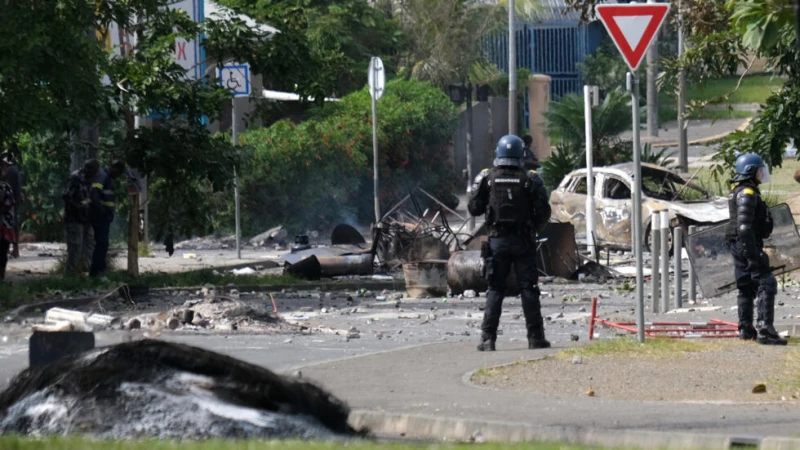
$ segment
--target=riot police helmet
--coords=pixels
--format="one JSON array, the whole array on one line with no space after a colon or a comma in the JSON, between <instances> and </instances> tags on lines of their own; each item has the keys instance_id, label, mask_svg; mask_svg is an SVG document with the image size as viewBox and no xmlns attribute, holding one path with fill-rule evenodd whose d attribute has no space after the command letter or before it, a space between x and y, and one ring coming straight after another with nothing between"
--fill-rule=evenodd
<instances>
[{"instance_id":1,"label":"riot police helmet","mask_svg":"<svg viewBox=\"0 0 800 450\"><path fill-rule=\"evenodd\" d=\"M759 154L751 153L739 155L735 164L735 174L732 181L736 182L754 180L758 183L768 183L770 180L770 174L769 169Z\"/></svg>"},{"instance_id":2,"label":"riot police helmet","mask_svg":"<svg viewBox=\"0 0 800 450\"><path fill-rule=\"evenodd\" d=\"M524 147L524 142L517 135L505 135L498 142L496 148L494 164L495 167L504 166L509 166L522 167L523 163Z\"/></svg>"}]
</instances>

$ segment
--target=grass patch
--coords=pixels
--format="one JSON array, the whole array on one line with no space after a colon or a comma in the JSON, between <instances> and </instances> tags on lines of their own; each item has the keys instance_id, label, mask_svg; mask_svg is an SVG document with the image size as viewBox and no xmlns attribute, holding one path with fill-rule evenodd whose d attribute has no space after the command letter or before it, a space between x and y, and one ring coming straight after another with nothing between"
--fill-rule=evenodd
<instances>
[{"instance_id":1,"label":"grass patch","mask_svg":"<svg viewBox=\"0 0 800 450\"><path fill-rule=\"evenodd\" d=\"M786 79L767 76L750 76L743 79L740 88L728 98L728 104L743 104L762 103L773 93L779 90L785 83ZM738 82L738 77L732 77L706 81L702 84L692 84L688 86L687 97L689 101L693 100L708 101L734 91ZM751 111L707 110L694 111L689 117L693 119L707 119L711 120L732 119L741 119L753 116ZM659 96L659 118L661 122L677 120L677 94L661 92Z\"/></svg>"},{"instance_id":2,"label":"grass patch","mask_svg":"<svg viewBox=\"0 0 800 450\"><path fill-rule=\"evenodd\" d=\"M236 276L228 272L215 272L212 268L193 271L177 273L150 273L134 277L123 271L110 271L105 280L101 279L70 277L66 277L54 275L16 284L0 284L0 311L14 308L18 306L57 295L61 293L71 293L85 291L109 291L123 284L134 285L145 285L152 288L169 287L190 287L207 285L222 286L230 284L256 286L285 285L301 285L305 281L286 275L269 275L265 276L251 275Z\"/></svg>"},{"instance_id":3,"label":"grass patch","mask_svg":"<svg viewBox=\"0 0 800 450\"><path fill-rule=\"evenodd\" d=\"M739 89L730 96L729 103L762 103L768 97L781 88L786 82L785 78L766 76L751 76L743 78ZM701 84L694 84L687 86L688 94L688 98L694 100L708 100L719 97L734 91L739 80L739 77L729 77L713 80L709 80Z\"/></svg>"},{"instance_id":4,"label":"grass patch","mask_svg":"<svg viewBox=\"0 0 800 450\"><path fill-rule=\"evenodd\" d=\"M148 258L153 256L150 246L146 243L140 242L137 247L138 251L138 256L141 257Z\"/></svg>"},{"instance_id":5,"label":"grass patch","mask_svg":"<svg viewBox=\"0 0 800 450\"><path fill-rule=\"evenodd\" d=\"M773 385L773 390L780 392L792 393L800 397L800 338L790 336L788 345L793 348L787 352L785 359L783 376L768 382L768 388Z\"/></svg>"},{"instance_id":6,"label":"grass patch","mask_svg":"<svg viewBox=\"0 0 800 450\"><path fill-rule=\"evenodd\" d=\"M359 450L370 450L374 449L389 450L464 450L469 449L490 450L513 449L561 450L584 449L589 447L551 443L535 443L513 444L500 443L480 444L422 444L378 443L366 441L332 441L328 442L314 441L265 441L261 440L184 442L168 441L101 441L78 438L29 439L14 437L0 437L0 448L7 450L258 450L269 449L292 450L330 450L344 448Z\"/></svg>"},{"instance_id":7,"label":"grass patch","mask_svg":"<svg viewBox=\"0 0 800 450\"><path fill-rule=\"evenodd\" d=\"M655 338L648 338L645 344L641 344L634 339L628 337L598 341L588 345L566 349L557 353L555 357L559 359L570 359L574 356L588 357L609 356L639 356L661 358L676 356L682 353L708 351L718 349L723 345L719 342L702 341L685 339Z\"/></svg>"},{"instance_id":8,"label":"grass patch","mask_svg":"<svg viewBox=\"0 0 800 450\"><path fill-rule=\"evenodd\" d=\"M800 191L800 186L794 179L794 173L800 169L800 161L796 161L790 158L784 158L782 167L778 168L773 168L771 175L771 183L762 186L762 193L767 201L775 204L784 202L792 195ZM702 167L698 173L694 181L714 194L725 196L729 193L730 187L725 179L718 183L713 179L710 167ZM694 174L695 169L690 168L690 172Z\"/></svg>"}]
</instances>

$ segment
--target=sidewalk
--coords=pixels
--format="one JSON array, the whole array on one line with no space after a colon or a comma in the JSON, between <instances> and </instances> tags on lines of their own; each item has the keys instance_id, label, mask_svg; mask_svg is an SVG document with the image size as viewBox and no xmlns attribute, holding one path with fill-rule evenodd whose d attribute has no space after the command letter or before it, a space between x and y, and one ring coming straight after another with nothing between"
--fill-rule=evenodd
<instances>
[{"instance_id":1,"label":"sidewalk","mask_svg":"<svg viewBox=\"0 0 800 450\"><path fill-rule=\"evenodd\" d=\"M710 144L723 138L737 130L746 128L751 119L726 119L724 120L689 120L687 130L688 140L690 145L699 145ZM658 136L652 138L648 136L644 125L641 131L641 144L651 143L655 147L678 147L679 131L677 122L667 122L661 124ZM632 131L627 131L619 135L621 139L627 141L632 139Z\"/></svg>"},{"instance_id":2,"label":"sidewalk","mask_svg":"<svg viewBox=\"0 0 800 450\"><path fill-rule=\"evenodd\" d=\"M719 435L737 442L748 442L753 436L789 436L797 434L800 409L795 403L771 402L742 404L669 402L632 402L609 400L598 397L560 397L480 388L467 382L472 371L555 353L559 350L529 351L520 343L504 344L494 353L477 352L473 343L448 343L427 345L303 368L303 376L314 380L351 405L360 421L368 423L384 432L405 429L410 419L402 415L429 416L428 420L417 418L416 428L421 426L436 439L476 433L502 440L518 440L524 437L574 441L575 434L598 433L619 443L627 439L641 439L643 431L670 431L660 438L674 439L683 432L693 433L687 439L717 439L691 444L700 447L719 446ZM638 445L650 447L674 441L655 439L654 435ZM653 382L659 383L658 374L653 374Z\"/></svg>"}]
</instances>

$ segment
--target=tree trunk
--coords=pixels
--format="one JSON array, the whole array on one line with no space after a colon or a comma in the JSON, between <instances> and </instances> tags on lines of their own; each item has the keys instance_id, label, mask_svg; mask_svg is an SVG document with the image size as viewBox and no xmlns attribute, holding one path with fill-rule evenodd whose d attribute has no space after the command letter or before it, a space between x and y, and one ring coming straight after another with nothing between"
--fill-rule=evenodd
<instances>
[{"instance_id":1,"label":"tree trunk","mask_svg":"<svg viewBox=\"0 0 800 450\"><path fill-rule=\"evenodd\" d=\"M128 273L133 276L139 276L138 254L139 234L139 196L133 187L134 192L128 192L131 200L128 229Z\"/></svg>"}]
</instances>

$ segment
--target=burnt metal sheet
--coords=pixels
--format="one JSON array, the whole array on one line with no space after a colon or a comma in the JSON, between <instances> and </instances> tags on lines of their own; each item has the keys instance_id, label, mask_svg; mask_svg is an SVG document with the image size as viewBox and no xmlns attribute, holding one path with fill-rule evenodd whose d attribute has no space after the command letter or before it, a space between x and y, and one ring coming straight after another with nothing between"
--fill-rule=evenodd
<instances>
[{"instance_id":1,"label":"burnt metal sheet","mask_svg":"<svg viewBox=\"0 0 800 450\"><path fill-rule=\"evenodd\" d=\"M331 236L331 245L365 245L366 241L362 234L352 226L345 224L339 224L333 229Z\"/></svg>"},{"instance_id":2,"label":"burnt metal sheet","mask_svg":"<svg viewBox=\"0 0 800 450\"><path fill-rule=\"evenodd\" d=\"M549 222L539 234L539 239L544 240L538 248L537 267L541 275L553 276L563 278L568 278L578 269L580 260L575 237L575 227L570 223ZM488 240L486 228L483 224L470 239L465 242L466 250L480 250L482 242Z\"/></svg>"},{"instance_id":3,"label":"burnt metal sheet","mask_svg":"<svg viewBox=\"0 0 800 450\"><path fill-rule=\"evenodd\" d=\"M688 237L686 244L686 249L699 285L705 298L710 298L718 296L736 289L733 266L733 259L730 254L725 236L727 221L721 224L696 233ZM770 265L773 269L773 274L778 275L800 269L800 237L790 209L787 204L780 204L770 209L774 222L774 229L770 238L766 240L764 250L770 259Z\"/></svg>"},{"instance_id":4,"label":"burnt metal sheet","mask_svg":"<svg viewBox=\"0 0 800 450\"><path fill-rule=\"evenodd\" d=\"M539 257L537 261L541 271L548 275L563 278L568 278L578 269L580 261L575 236L575 227L569 223L548 223L539 234L539 239L547 239L541 245L539 251Z\"/></svg>"}]
</instances>

